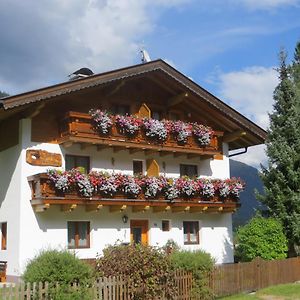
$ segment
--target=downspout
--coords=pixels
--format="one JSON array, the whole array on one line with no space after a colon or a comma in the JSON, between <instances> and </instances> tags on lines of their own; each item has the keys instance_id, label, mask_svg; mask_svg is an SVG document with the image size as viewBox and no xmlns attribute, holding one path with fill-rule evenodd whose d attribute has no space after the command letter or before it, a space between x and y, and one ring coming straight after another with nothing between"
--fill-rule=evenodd
<instances>
[{"instance_id":1,"label":"downspout","mask_svg":"<svg viewBox=\"0 0 300 300\"><path fill-rule=\"evenodd\" d=\"M247 153L248 149L248 147L244 147L246 148L242 151L237 153L229 154L229 157L233 157L239 155Z\"/></svg>"}]
</instances>

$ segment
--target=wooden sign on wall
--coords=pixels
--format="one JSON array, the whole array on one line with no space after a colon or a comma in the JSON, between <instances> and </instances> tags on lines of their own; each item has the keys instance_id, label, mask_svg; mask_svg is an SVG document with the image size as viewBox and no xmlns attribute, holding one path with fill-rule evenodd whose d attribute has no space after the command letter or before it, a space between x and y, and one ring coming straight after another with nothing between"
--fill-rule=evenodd
<instances>
[{"instance_id":1,"label":"wooden sign on wall","mask_svg":"<svg viewBox=\"0 0 300 300\"><path fill-rule=\"evenodd\" d=\"M32 165L39 166L46 166L61 167L62 165L62 158L60 154L55 153L51 153L47 151L43 150L27 150L26 153L26 162Z\"/></svg>"}]
</instances>

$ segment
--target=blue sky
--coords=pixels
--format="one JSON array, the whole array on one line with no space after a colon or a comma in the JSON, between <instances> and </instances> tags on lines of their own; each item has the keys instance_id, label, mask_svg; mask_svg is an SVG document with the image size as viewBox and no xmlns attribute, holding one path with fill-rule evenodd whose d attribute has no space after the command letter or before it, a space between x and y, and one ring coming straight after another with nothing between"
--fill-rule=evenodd
<instances>
[{"instance_id":1,"label":"blue sky","mask_svg":"<svg viewBox=\"0 0 300 300\"><path fill-rule=\"evenodd\" d=\"M140 63L139 49L143 44L153 59L162 58L205 88L265 128L269 125L267 112L272 110L272 93L277 83L275 68L278 62L277 57L280 47L285 47L291 60L296 42L300 39L300 0L85 0L57 0L47 1L29 0L25 1L13 0L0 0L0 35L1 39L0 56L0 89L13 94L53 84L67 80L67 75L79 68L85 66L89 67L96 73ZM255 166L265 161L263 147L259 147L237 158Z\"/></svg>"}]
</instances>

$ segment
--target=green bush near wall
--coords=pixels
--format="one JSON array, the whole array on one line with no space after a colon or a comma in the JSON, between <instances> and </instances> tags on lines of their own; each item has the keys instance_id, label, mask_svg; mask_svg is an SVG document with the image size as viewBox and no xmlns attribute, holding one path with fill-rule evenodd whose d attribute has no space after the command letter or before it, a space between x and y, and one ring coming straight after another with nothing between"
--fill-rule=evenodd
<instances>
[{"instance_id":1,"label":"green bush near wall","mask_svg":"<svg viewBox=\"0 0 300 300\"><path fill-rule=\"evenodd\" d=\"M194 280L192 293L201 299L206 300L213 299L213 294L209 287L208 282L208 275L212 270L214 265L214 261L210 254L202 250L192 251L177 250L170 253L170 258L171 264L174 269L182 269L186 271L191 272Z\"/></svg>"}]
</instances>

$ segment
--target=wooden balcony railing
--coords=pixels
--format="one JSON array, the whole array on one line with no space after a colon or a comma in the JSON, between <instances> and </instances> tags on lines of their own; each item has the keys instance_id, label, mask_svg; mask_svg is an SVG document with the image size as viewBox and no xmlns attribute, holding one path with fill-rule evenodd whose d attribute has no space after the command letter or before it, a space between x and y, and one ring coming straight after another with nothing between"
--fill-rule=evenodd
<instances>
[{"instance_id":1,"label":"wooden balcony railing","mask_svg":"<svg viewBox=\"0 0 300 300\"><path fill-rule=\"evenodd\" d=\"M75 191L64 193L56 191L53 184L46 173L41 173L28 177L28 181L32 191L31 202L32 206L36 208L36 211L43 211L50 207L50 205L62 205L62 210L70 210L78 205L85 205L87 211L96 210L103 206L109 206L111 212L120 211L131 206L133 212L144 211L153 208L153 212L159 212L166 211L179 212L183 211L188 212L232 212L241 205L236 198L227 198L225 199L218 196L209 199L198 196L190 199L182 198L178 198L171 201L161 196L156 199L147 199L143 193L136 199L127 198L123 193L118 193L110 198L102 196L98 194L91 197L84 197Z\"/></svg>"},{"instance_id":2,"label":"wooden balcony railing","mask_svg":"<svg viewBox=\"0 0 300 300\"><path fill-rule=\"evenodd\" d=\"M106 135L101 135L93 129L92 120L91 115L72 111L67 113L61 124L59 143L86 143L98 145L100 147L107 147L126 148L133 151L152 150L167 154L168 153L204 155L213 155L222 153L222 143L220 142L220 138L224 133L217 131L215 131L208 146L201 146L193 136L188 137L188 142L183 145L177 142L175 138L169 133L168 138L164 143L156 143L145 136L143 129L139 130L138 134L132 138L119 132L114 123L113 125L110 134Z\"/></svg>"}]
</instances>

